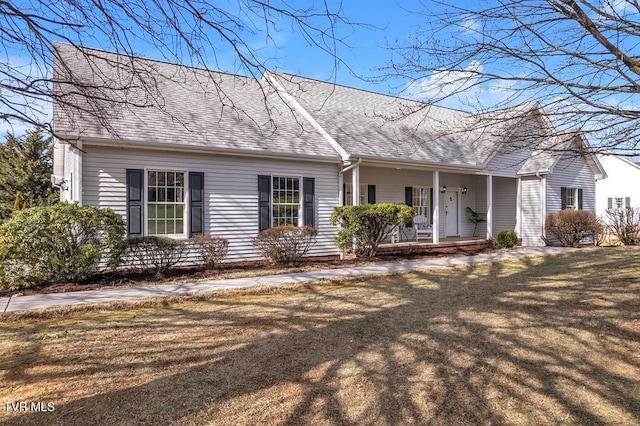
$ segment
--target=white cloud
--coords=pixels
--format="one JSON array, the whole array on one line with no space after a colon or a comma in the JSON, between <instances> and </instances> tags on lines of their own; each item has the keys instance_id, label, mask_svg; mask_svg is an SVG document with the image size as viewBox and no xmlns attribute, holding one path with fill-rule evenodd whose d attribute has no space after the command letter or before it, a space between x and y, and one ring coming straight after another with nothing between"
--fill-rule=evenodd
<instances>
[{"instance_id":1,"label":"white cloud","mask_svg":"<svg viewBox=\"0 0 640 426\"><path fill-rule=\"evenodd\" d=\"M483 82L481 76L484 70L482 64L477 61L472 61L464 70L447 71L449 70L436 71L424 78L409 83L403 92L403 95L413 99L425 102L434 102L440 105L460 109L484 109L499 106L511 99L515 93L514 83L507 81L499 81Z\"/></svg>"}]
</instances>

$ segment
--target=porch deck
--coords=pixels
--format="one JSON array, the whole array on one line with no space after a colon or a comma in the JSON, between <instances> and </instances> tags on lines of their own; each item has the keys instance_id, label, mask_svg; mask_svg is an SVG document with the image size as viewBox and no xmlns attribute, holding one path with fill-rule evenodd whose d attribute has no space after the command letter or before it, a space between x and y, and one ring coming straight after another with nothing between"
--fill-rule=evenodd
<instances>
[{"instance_id":1,"label":"porch deck","mask_svg":"<svg viewBox=\"0 0 640 426\"><path fill-rule=\"evenodd\" d=\"M485 238L479 237L450 237L441 239L439 243L434 243L423 241L404 241L397 243L384 243L380 245L378 250L380 254L425 254L430 253L434 254L473 253L488 247L489 243Z\"/></svg>"}]
</instances>

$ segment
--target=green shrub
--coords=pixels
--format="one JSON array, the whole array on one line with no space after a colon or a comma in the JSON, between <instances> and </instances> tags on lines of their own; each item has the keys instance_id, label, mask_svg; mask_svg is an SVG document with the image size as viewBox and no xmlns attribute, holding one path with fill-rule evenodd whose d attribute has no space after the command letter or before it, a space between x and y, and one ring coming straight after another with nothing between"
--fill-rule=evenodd
<instances>
[{"instance_id":1,"label":"green shrub","mask_svg":"<svg viewBox=\"0 0 640 426\"><path fill-rule=\"evenodd\" d=\"M187 246L184 241L176 240L167 237L155 236L147 236L143 237L134 237L126 239L126 267L130 270L136 272L152 272L159 276L167 272L176 266L179 262L183 260L187 251Z\"/></svg>"},{"instance_id":2,"label":"green shrub","mask_svg":"<svg viewBox=\"0 0 640 426\"><path fill-rule=\"evenodd\" d=\"M28 208L17 212L0 226L0 286L13 289L27 287L35 283L72 282L81 281L98 272L101 260L111 266L117 265L121 259L125 226L123 219L110 209L102 209L74 204L60 203L50 206Z\"/></svg>"},{"instance_id":3,"label":"green shrub","mask_svg":"<svg viewBox=\"0 0 640 426\"><path fill-rule=\"evenodd\" d=\"M199 255L203 263L210 268L215 268L226 256L228 252L228 240L222 237L216 237L209 235L200 234L195 236L191 240L192 245Z\"/></svg>"},{"instance_id":4,"label":"green shrub","mask_svg":"<svg viewBox=\"0 0 640 426\"><path fill-rule=\"evenodd\" d=\"M602 228L594 213L583 210L565 209L547 216L545 226L549 234L558 240L565 246L574 247L578 247L583 239L590 238L595 242L598 236L602 232Z\"/></svg>"},{"instance_id":5,"label":"green shrub","mask_svg":"<svg viewBox=\"0 0 640 426\"><path fill-rule=\"evenodd\" d=\"M291 225L282 225L276 227L270 228L260 231L252 241L253 244L263 257L268 260L277 263L291 263L298 262L312 247L316 243L317 232L316 228L308 226L299 227Z\"/></svg>"},{"instance_id":6,"label":"green shrub","mask_svg":"<svg viewBox=\"0 0 640 426\"><path fill-rule=\"evenodd\" d=\"M401 204L382 203L366 205L336 207L330 218L332 224L341 226L336 239L336 245L343 250L348 249L355 245L356 254L364 256L376 256L379 244L390 236L394 227L411 220L416 211L411 207Z\"/></svg>"},{"instance_id":7,"label":"green shrub","mask_svg":"<svg viewBox=\"0 0 640 426\"><path fill-rule=\"evenodd\" d=\"M510 248L516 245L518 238L516 233L512 230L502 230L497 236L497 243L499 247L504 248Z\"/></svg>"}]
</instances>

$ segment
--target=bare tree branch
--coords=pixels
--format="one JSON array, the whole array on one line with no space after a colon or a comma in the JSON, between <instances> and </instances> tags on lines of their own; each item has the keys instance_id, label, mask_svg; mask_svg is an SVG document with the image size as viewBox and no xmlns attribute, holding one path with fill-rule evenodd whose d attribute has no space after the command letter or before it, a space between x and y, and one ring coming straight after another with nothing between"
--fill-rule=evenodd
<instances>
[{"instance_id":1,"label":"bare tree branch","mask_svg":"<svg viewBox=\"0 0 640 426\"><path fill-rule=\"evenodd\" d=\"M578 129L585 133L597 150L637 156L640 152L640 55L637 51L640 40L640 4L635 0L503 0L467 3L432 0L421 2L419 10L410 11L424 17L424 25L416 28L407 42L390 47L394 59L386 66L380 68L382 79L398 79L411 83L397 88L401 94L426 102L478 111L485 120L484 112L511 107L520 103L537 103L542 106L559 132L568 134Z\"/></svg>"}]
</instances>

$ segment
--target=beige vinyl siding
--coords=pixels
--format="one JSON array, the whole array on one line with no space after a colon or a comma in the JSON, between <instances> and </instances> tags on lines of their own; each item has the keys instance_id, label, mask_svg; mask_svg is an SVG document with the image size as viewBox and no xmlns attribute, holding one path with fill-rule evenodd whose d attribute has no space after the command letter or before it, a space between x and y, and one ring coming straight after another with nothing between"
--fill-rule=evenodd
<instances>
[{"instance_id":1,"label":"beige vinyl siding","mask_svg":"<svg viewBox=\"0 0 640 426\"><path fill-rule=\"evenodd\" d=\"M534 176L530 176L521 178L521 219L522 229L521 236L523 246L540 246L545 244L541 238L542 232L542 203L541 184L540 179Z\"/></svg>"},{"instance_id":2,"label":"beige vinyl siding","mask_svg":"<svg viewBox=\"0 0 640 426\"><path fill-rule=\"evenodd\" d=\"M338 202L338 164L318 163L289 160L276 160L202 154L190 154L174 152L101 147L85 145L83 164L84 204L111 208L126 218L126 169L185 170L205 173L205 209L204 232L208 234L225 237L229 240L229 261L259 258L250 241L258 233L258 200L257 175L303 176L315 178L316 210L316 226L319 231L318 240L310 254L315 255L339 254L333 242L337 231L329 222L329 217Z\"/></svg>"},{"instance_id":3,"label":"beige vinyl siding","mask_svg":"<svg viewBox=\"0 0 640 426\"><path fill-rule=\"evenodd\" d=\"M561 187L578 188L583 188L583 210L591 211L595 213L595 181L593 173L587 162L584 158L568 154L564 154L554 167L551 174L547 176L546 199L546 213L547 215L561 210Z\"/></svg>"},{"instance_id":4,"label":"beige vinyl siding","mask_svg":"<svg viewBox=\"0 0 640 426\"><path fill-rule=\"evenodd\" d=\"M516 224L517 204L517 179L497 177L493 177L493 233L496 237L500 231L507 230L515 231Z\"/></svg>"}]
</instances>

